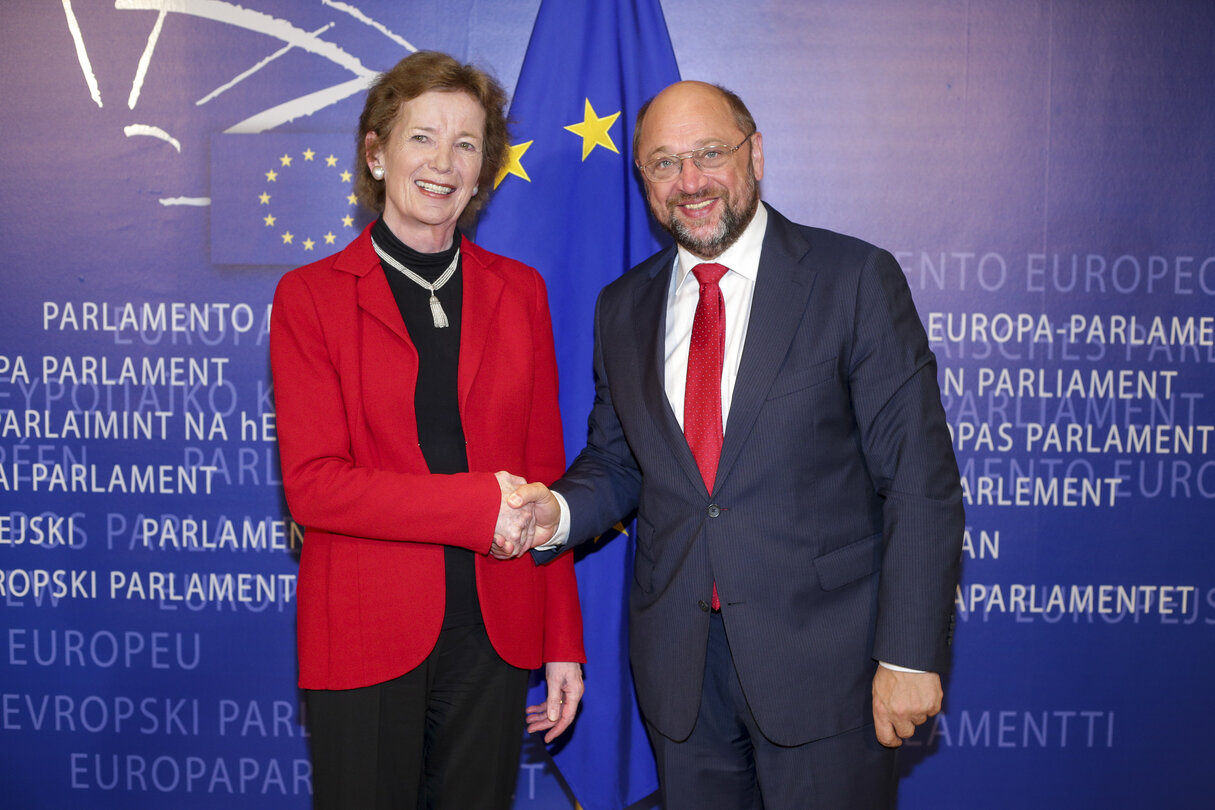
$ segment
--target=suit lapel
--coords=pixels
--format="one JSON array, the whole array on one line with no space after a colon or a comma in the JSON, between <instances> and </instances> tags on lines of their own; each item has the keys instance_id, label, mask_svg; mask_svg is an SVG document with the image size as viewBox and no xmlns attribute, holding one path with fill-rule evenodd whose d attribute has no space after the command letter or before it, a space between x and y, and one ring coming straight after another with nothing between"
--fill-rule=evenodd
<instances>
[{"instance_id":1,"label":"suit lapel","mask_svg":"<svg viewBox=\"0 0 1215 810\"><path fill-rule=\"evenodd\" d=\"M499 301L504 291L505 281L488 267L484 252L465 237L462 249L462 272L463 280L460 347L458 375L458 395L461 414L465 413L468 396L481 364L496 315Z\"/></svg>"},{"instance_id":2,"label":"suit lapel","mask_svg":"<svg viewBox=\"0 0 1215 810\"><path fill-rule=\"evenodd\" d=\"M372 263L365 267L352 265L345 268L359 275L357 286L358 306L406 343L412 344L405 329L401 313L383 272L380 267L378 258L372 252L367 260Z\"/></svg>"},{"instance_id":3,"label":"suit lapel","mask_svg":"<svg viewBox=\"0 0 1215 810\"><path fill-rule=\"evenodd\" d=\"M671 453L694 486L704 490L703 479L665 391L665 341L667 309L666 304L676 252L672 246L657 258L647 278L634 292L634 313L636 325L654 325L642 330L638 342L641 388L644 407L653 420L657 431L669 445Z\"/></svg>"},{"instance_id":4,"label":"suit lapel","mask_svg":"<svg viewBox=\"0 0 1215 810\"><path fill-rule=\"evenodd\" d=\"M808 302L816 273L803 261L810 250L809 242L786 220L769 207L769 220L764 239L743 354L733 392L716 479L716 488L720 488L741 451L799 326Z\"/></svg>"},{"instance_id":5,"label":"suit lapel","mask_svg":"<svg viewBox=\"0 0 1215 810\"><path fill-rule=\"evenodd\" d=\"M399 307L377 256L371 247L370 226L338 257L334 269L356 276L355 296L359 313L357 323L350 325L358 341L362 370L360 409L373 400L388 402L388 408L408 414L414 401L420 357L405 327ZM426 469L426 464L417 443L416 424L409 420L401 430L414 438L402 445L374 447L371 451L379 459L391 458L405 469Z\"/></svg>"}]
</instances>

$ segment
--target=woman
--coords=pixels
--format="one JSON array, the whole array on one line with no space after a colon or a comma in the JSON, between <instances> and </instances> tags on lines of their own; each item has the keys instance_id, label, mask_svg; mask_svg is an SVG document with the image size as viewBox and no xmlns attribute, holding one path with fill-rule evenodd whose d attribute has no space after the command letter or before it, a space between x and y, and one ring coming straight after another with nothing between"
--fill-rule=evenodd
<instances>
[{"instance_id":1,"label":"woman","mask_svg":"<svg viewBox=\"0 0 1215 810\"><path fill-rule=\"evenodd\" d=\"M339 253L285 275L275 292L271 347L284 486L292 515L307 527L299 573L298 618L300 685L305 689L312 737L314 801L317 808L509 808L521 743L528 670L548 661L549 719L534 724L556 737L571 721L581 694L581 620L570 559L540 568L528 558L505 560L489 555L494 538L517 536L529 516L509 510L504 501L521 479L551 481L564 469L551 324L543 281L534 270L479 248L455 229L482 205L508 150L504 92L492 78L443 54L421 52L404 59L370 88L359 126L357 194L382 216Z\"/></svg>"}]
</instances>

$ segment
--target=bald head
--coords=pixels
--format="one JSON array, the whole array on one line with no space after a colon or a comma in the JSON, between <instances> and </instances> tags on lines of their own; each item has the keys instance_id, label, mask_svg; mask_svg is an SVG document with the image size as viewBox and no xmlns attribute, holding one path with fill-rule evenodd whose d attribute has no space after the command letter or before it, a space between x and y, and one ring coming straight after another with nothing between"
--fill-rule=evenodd
<instances>
[{"instance_id":1,"label":"bald head","mask_svg":"<svg viewBox=\"0 0 1215 810\"><path fill-rule=\"evenodd\" d=\"M638 112L634 128L633 151L635 160L644 162L641 146L645 120L654 112L658 113L664 121L672 117L676 120L690 108L701 107L716 108L733 119L741 137L756 131L754 119L742 100L734 93L718 85L689 80L675 83L661 91L642 106Z\"/></svg>"}]
</instances>

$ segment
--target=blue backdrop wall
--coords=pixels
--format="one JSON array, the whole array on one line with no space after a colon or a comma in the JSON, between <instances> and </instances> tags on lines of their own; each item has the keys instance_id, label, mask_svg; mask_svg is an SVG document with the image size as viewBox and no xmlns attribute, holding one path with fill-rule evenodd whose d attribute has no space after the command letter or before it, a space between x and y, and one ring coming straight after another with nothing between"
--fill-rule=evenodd
<instances>
[{"instance_id":1,"label":"blue backdrop wall","mask_svg":"<svg viewBox=\"0 0 1215 810\"><path fill-rule=\"evenodd\" d=\"M893 250L904 267L936 354L968 498L966 555L946 707L908 745L901 808L1193 806L1206 798L1215 617L1215 149L1215 6L1198 0L1067 1L861 0L847 2L664 0L662 6L681 76L727 84L748 102L766 138L764 198L795 220L856 234ZM294 583L301 536L281 500L267 353L268 302L282 272L343 246L369 217L349 202L353 131L368 78L416 48L440 49L490 69L512 90L520 73L539 0L255 0L242 6L217 0L68 1L0 7L0 603L0 764L7 807L307 807L310 775L294 667ZM515 806L569 809L575 800L545 750L527 747ZM588 385L589 369L562 368L566 389Z\"/></svg>"}]
</instances>

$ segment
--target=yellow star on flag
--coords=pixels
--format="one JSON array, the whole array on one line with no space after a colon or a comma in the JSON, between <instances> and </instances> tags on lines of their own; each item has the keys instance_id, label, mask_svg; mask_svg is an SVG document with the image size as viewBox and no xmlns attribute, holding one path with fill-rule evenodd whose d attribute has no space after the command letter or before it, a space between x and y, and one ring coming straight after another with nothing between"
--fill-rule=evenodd
<instances>
[{"instance_id":1,"label":"yellow star on flag","mask_svg":"<svg viewBox=\"0 0 1215 810\"><path fill-rule=\"evenodd\" d=\"M268 193L263 192L261 195L259 195L260 204L264 205L269 204L271 197Z\"/></svg>"},{"instance_id":2,"label":"yellow star on flag","mask_svg":"<svg viewBox=\"0 0 1215 810\"><path fill-rule=\"evenodd\" d=\"M531 140L517 145L510 145L508 159L499 171L494 183L495 190L509 173L515 175L530 183L530 178L523 167L521 161L522 157L535 141Z\"/></svg>"},{"instance_id":3,"label":"yellow star on flag","mask_svg":"<svg viewBox=\"0 0 1215 810\"><path fill-rule=\"evenodd\" d=\"M347 196L348 203L354 205L357 201L356 194L352 193Z\"/></svg>"},{"instance_id":4,"label":"yellow star on flag","mask_svg":"<svg viewBox=\"0 0 1215 810\"><path fill-rule=\"evenodd\" d=\"M342 217L342 220L344 227L352 227L353 223L353 217L349 215Z\"/></svg>"},{"instance_id":5,"label":"yellow star on flag","mask_svg":"<svg viewBox=\"0 0 1215 810\"><path fill-rule=\"evenodd\" d=\"M315 242L309 238L306 238L303 243L303 246L306 251L312 251L315 244Z\"/></svg>"},{"instance_id":6,"label":"yellow star on flag","mask_svg":"<svg viewBox=\"0 0 1215 810\"><path fill-rule=\"evenodd\" d=\"M277 173L273 170L269 170L265 175L268 182L275 182L277 177Z\"/></svg>"},{"instance_id":7,"label":"yellow star on flag","mask_svg":"<svg viewBox=\"0 0 1215 810\"><path fill-rule=\"evenodd\" d=\"M331 154L325 158L326 164L329 167L334 167L337 163L337 158Z\"/></svg>"},{"instance_id":8,"label":"yellow star on flag","mask_svg":"<svg viewBox=\"0 0 1215 810\"><path fill-rule=\"evenodd\" d=\"M264 222L267 227L272 227L277 219L272 215L268 215L264 218Z\"/></svg>"},{"instance_id":9,"label":"yellow star on flag","mask_svg":"<svg viewBox=\"0 0 1215 810\"><path fill-rule=\"evenodd\" d=\"M326 244L335 244L336 236L331 232L329 232L324 235L324 239Z\"/></svg>"},{"instance_id":10,"label":"yellow star on flag","mask_svg":"<svg viewBox=\"0 0 1215 810\"><path fill-rule=\"evenodd\" d=\"M626 528L622 522L618 522L611 528L624 536L629 536ZM591 540L596 543L601 539L602 535L598 535Z\"/></svg>"},{"instance_id":11,"label":"yellow star on flag","mask_svg":"<svg viewBox=\"0 0 1215 810\"><path fill-rule=\"evenodd\" d=\"M303 156L306 161L313 161L315 154L314 150L307 149L303 152Z\"/></svg>"},{"instance_id":12,"label":"yellow star on flag","mask_svg":"<svg viewBox=\"0 0 1215 810\"><path fill-rule=\"evenodd\" d=\"M290 167L292 159L289 155L285 154L280 158L281 165L284 167Z\"/></svg>"},{"instance_id":13,"label":"yellow star on flag","mask_svg":"<svg viewBox=\"0 0 1215 810\"><path fill-rule=\"evenodd\" d=\"M352 176L349 171L343 171L340 175L342 182L350 182Z\"/></svg>"},{"instance_id":14,"label":"yellow star on flag","mask_svg":"<svg viewBox=\"0 0 1215 810\"><path fill-rule=\"evenodd\" d=\"M294 235L289 231L282 234L283 244L291 244L293 241Z\"/></svg>"},{"instance_id":15,"label":"yellow star on flag","mask_svg":"<svg viewBox=\"0 0 1215 810\"><path fill-rule=\"evenodd\" d=\"M619 151L611 139L609 131L619 116L619 111L607 117L598 117L588 99L585 99L584 120L576 124L569 125L563 128L583 138L582 158L583 162L596 146L601 146L619 154Z\"/></svg>"}]
</instances>

